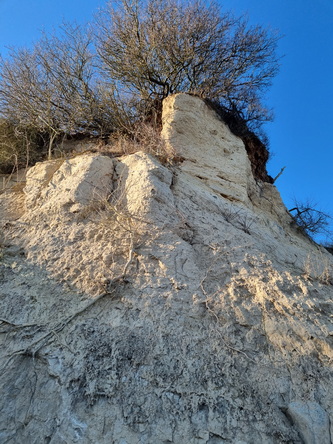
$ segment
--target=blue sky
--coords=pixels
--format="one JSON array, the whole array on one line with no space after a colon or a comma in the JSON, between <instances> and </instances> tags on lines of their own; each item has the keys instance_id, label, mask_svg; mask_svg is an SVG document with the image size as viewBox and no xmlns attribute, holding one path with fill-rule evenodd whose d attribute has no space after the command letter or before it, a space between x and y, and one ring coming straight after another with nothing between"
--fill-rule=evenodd
<instances>
[{"instance_id":1,"label":"blue sky","mask_svg":"<svg viewBox=\"0 0 333 444\"><path fill-rule=\"evenodd\" d=\"M246 12L251 24L258 24L278 30L284 37L280 40L278 52L282 57L280 71L267 95L267 104L274 109L275 121L266 126L273 156L268 166L268 171L274 178L283 166L287 167L276 183L287 208L292 208L294 197L300 201L309 199L318 204L318 208L333 214L333 138L331 132L333 117L333 0L225 0L220 2L226 10L232 10L237 17ZM74 21L81 23L90 20L96 10L105 4L104 0L29 0L0 0L0 54L5 55L7 46L30 46L39 36L41 30L50 30L65 21Z\"/></svg>"}]
</instances>

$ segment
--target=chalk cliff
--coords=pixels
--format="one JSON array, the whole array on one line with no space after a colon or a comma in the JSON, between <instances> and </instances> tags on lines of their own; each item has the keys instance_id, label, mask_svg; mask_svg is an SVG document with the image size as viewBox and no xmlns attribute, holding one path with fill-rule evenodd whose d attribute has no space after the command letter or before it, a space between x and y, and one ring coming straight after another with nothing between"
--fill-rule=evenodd
<instances>
[{"instance_id":1,"label":"chalk cliff","mask_svg":"<svg viewBox=\"0 0 333 444\"><path fill-rule=\"evenodd\" d=\"M333 436L332 337L333 260L330 254L297 231L274 185L254 178L245 146L201 99L180 93L164 101L162 136L167 147L183 160L172 165L162 164L151 155L141 152L117 158L88 153L69 159L39 163L28 171L24 192L11 191L0 196L3 245L0 266L1 389L0 441L4 443L161 444L274 444L287 443L330 444Z\"/></svg>"}]
</instances>

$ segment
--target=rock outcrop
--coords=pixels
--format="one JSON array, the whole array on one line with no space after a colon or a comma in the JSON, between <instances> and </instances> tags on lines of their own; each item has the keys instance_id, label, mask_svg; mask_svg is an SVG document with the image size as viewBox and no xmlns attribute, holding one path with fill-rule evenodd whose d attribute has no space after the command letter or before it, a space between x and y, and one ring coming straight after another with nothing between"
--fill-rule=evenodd
<instances>
[{"instance_id":1,"label":"rock outcrop","mask_svg":"<svg viewBox=\"0 0 333 444\"><path fill-rule=\"evenodd\" d=\"M244 145L200 98L179 94L164 101L162 138L183 161L173 166L163 165L151 155L141 152L115 159L95 154L84 154L68 160L45 162L30 169L24 193L26 211L8 211L24 195L14 192L1 196L3 244L0 273L1 285L1 364L0 441L4 443L162 444L277 444L284 443L329 444L333 436L332 341L333 260L331 255L295 229L275 187L254 178Z\"/></svg>"}]
</instances>

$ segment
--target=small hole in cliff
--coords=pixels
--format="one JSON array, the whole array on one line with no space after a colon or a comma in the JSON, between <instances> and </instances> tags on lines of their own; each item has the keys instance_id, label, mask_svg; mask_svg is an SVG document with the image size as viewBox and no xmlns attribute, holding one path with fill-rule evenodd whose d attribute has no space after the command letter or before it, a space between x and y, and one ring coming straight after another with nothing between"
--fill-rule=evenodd
<instances>
[{"instance_id":1,"label":"small hole in cliff","mask_svg":"<svg viewBox=\"0 0 333 444\"><path fill-rule=\"evenodd\" d=\"M198 406L198 410L200 411L204 411L208 410L208 407L206 403L204 402L200 403Z\"/></svg>"}]
</instances>

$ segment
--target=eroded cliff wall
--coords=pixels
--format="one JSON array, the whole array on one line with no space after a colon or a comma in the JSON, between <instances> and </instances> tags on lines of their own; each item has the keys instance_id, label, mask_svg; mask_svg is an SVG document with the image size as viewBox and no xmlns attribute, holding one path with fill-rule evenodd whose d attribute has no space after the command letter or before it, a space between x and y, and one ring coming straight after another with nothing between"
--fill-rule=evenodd
<instances>
[{"instance_id":1,"label":"eroded cliff wall","mask_svg":"<svg viewBox=\"0 0 333 444\"><path fill-rule=\"evenodd\" d=\"M254 179L244 145L199 98L181 94L168 98L164 104L162 137L184 162L167 167L148 154L137 153L117 159L88 153L73 159L40 163L29 170L24 195L14 191L0 196L4 245L1 266L1 398L0 441L6 443L32 443L207 444L308 443L327 444L331 443L333 398L332 385L332 258L327 252L296 231L275 187ZM14 210L20 199L25 201L25 211Z\"/></svg>"}]
</instances>

